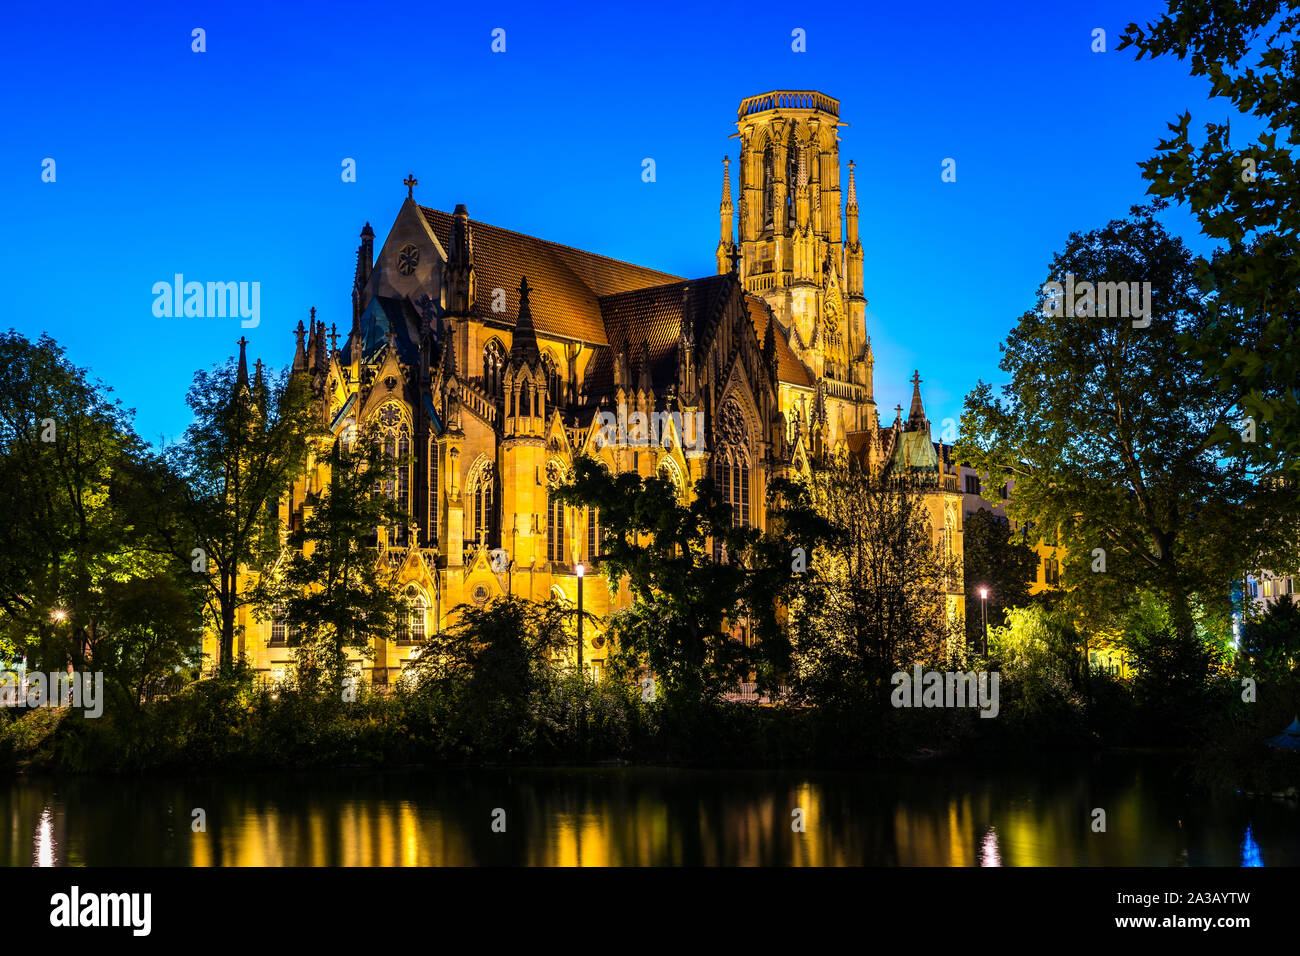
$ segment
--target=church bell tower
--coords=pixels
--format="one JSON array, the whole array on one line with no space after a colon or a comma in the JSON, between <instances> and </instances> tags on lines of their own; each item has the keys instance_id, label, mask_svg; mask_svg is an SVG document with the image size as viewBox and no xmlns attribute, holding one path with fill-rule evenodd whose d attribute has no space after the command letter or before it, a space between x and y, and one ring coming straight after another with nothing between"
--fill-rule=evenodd
<instances>
[{"instance_id":1,"label":"church bell tower","mask_svg":"<svg viewBox=\"0 0 1300 956\"><path fill-rule=\"evenodd\" d=\"M719 272L730 271L729 257L738 252L740 277L745 289L765 300L789 338L790 345L818 379L836 383L828 388L848 431L875 427L871 349L866 336L862 249L858 233L858 210L853 163L849 165L846 206L840 183L839 129L848 126L840 118L840 101L818 91L775 91L745 98L738 109L736 138L740 140L735 208L732 203L730 178L726 164L720 213L722 237L717 250Z\"/></svg>"}]
</instances>

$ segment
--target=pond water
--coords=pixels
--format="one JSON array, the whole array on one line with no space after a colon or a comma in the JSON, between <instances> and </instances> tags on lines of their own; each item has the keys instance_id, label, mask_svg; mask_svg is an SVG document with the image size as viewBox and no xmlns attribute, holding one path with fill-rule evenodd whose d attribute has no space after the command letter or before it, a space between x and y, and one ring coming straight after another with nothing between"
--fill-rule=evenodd
<instances>
[{"instance_id":1,"label":"pond water","mask_svg":"<svg viewBox=\"0 0 1300 956\"><path fill-rule=\"evenodd\" d=\"M1206 794L1185 784L1167 762L1131 757L1106 757L1009 768L925 764L872 772L751 771L637 767L385 772L352 771L183 778L17 777L0 786L0 866L152 866L732 865L1073 866L1300 866L1300 807L1293 801ZM1105 832L1094 832L1095 809L1105 810ZM201 810L207 829L194 832L195 810Z\"/></svg>"}]
</instances>

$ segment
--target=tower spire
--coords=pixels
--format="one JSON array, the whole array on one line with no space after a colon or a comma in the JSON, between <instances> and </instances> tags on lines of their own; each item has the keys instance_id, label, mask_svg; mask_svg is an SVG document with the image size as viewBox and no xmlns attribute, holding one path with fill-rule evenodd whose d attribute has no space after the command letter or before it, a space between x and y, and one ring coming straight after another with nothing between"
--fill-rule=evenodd
<instances>
[{"instance_id":1,"label":"tower spire","mask_svg":"<svg viewBox=\"0 0 1300 956\"><path fill-rule=\"evenodd\" d=\"M911 431L929 431L929 423L926 417L920 392L919 386L922 381L919 376L919 370L915 370L912 378L913 392L906 430Z\"/></svg>"},{"instance_id":2,"label":"tower spire","mask_svg":"<svg viewBox=\"0 0 1300 956\"><path fill-rule=\"evenodd\" d=\"M724 169L722 195L720 206L720 229L721 235L717 253L718 274L724 274L729 271L735 271L735 265L732 256L736 246L734 238L734 217L729 170L730 156L724 156ZM729 262L733 263L729 269Z\"/></svg>"},{"instance_id":3,"label":"tower spire","mask_svg":"<svg viewBox=\"0 0 1300 956\"><path fill-rule=\"evenodd\" d=\"M239 348L239 353L237 371L237 386L247 387L249 383L246 359L246 347L249 341L243 335L238 342Z\"/></svg>"},{"instance_id":4,"label":"tower spire","mask_svg":"<svg viewBox=\"0 0 1300 956\"><path fill-rule=\"evenodd\" d=\"M295 354L292 366L292 372L302 372L307 370L307 357L304 342L306 331L300 318L295 333L297 341Z\"/></svg>"},{"instance_id":5,"label":"tower spire","mask_svg":"<svg viewBox=\"0 0 1300 956\"><path fill-rule=\"evenodd\" d=\"M512 365L519 367L525 365L534 366L541 359L531 312L529 297L531 290L525 277L521 277L519 292L520 296L520 304L509 358Z\"/></svg>"}]
</instances>

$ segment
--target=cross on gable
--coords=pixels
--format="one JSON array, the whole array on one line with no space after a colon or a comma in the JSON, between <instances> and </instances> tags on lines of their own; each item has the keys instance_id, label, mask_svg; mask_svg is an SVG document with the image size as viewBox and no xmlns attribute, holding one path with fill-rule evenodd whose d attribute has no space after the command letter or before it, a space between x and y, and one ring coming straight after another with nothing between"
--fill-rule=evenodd
<instances>
[{"instance_id":1,"label":"cross on gable","mask_svg":"<svg viewBox=\"0 0 1300 956\"><path fill-rule=\"evenodd\" d=\"M241 336L241 339L237 343L242 349L246 347L249 343L245 336Z\"/></svg>"},{"instance_id":2,"label":"cross on gable","mask_svg":"<svg viewBox=\"0 0 1300 956\"><path fill-rule=\"evenodd\" d=\"M919 370L916 370L913 377L911 381L914 386L918 387L922 380L919 377Z\"/></svg>"},{"instance_id":3,"label":"cross on gable","mask_svg":"<svg viewBox=\"0 0 1300 956\"><path fill-rule=\"evenodd\" d=\"M410 173L407 178L403 180L403 184L408 187L408 198L413 198L413 189L415 185L418 185L418 179L415 178L413 173Z\"/></svg>"}]
</instances>

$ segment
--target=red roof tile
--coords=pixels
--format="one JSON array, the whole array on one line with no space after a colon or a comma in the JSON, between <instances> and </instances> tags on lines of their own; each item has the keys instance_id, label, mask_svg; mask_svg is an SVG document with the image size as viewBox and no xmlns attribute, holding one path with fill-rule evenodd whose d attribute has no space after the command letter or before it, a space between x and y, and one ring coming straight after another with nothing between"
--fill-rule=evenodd
<instances>
[{"instance_id":1,"label":"red roof tile","mask_svg":"<svg viewBox=\"0 0 1300 956\"><path fill-rule=\"evenodd\" d=\"M746 299L749 314L761 345L765 340L768 324L772 322L778 362L778 378L781 382L807 388L815 388L815 382L809 370L792 350L785 334L770 312L769 308L764 300L753 293L747 292Z\"/></svg>"},{"instance_id":2,"label":"red roof tile","mask_svg":"<svg viewBox=\"0 0 1300 956\"><path fill-rule=\"evenodd\" d=\"M679 277L471 220L477 291L475 314L486 319L502 319L502 315L491 312L491 290L503 287L512 306L506 314L513 315L517 309L520 277L527 276L531 288L530 305L536 331L541 335L572 339L599 345L609 344L599 302L599 297L680 281ZM453 214L420 206L429 225L445 249L449 247L453 221Z\"/></svg>"}]
</instances>

